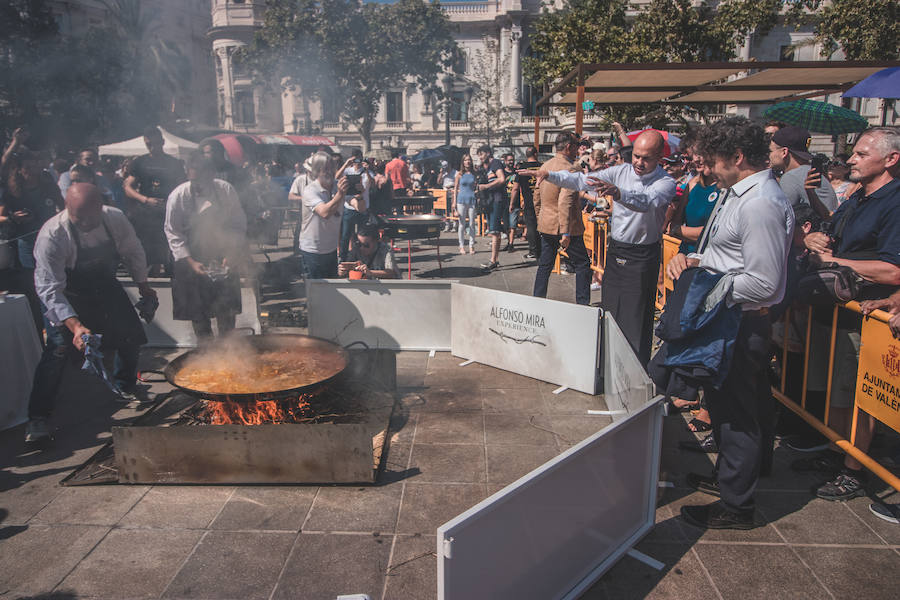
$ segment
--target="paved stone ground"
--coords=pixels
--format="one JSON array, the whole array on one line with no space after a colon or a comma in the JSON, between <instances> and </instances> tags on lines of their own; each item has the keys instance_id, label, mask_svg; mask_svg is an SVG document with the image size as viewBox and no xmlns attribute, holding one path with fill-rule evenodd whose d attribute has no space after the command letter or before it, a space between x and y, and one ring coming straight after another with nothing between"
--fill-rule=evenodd
<instances>
[{"instance_id":1,"label":"paved stone ground","mask_svg":"<svg viewBox=\"0 0 900 600\"><path fill-rule=\"evenodd\" d=\"M140 412L114 404L98 382L70 370L53 419L56 442L44 452L28 451L22 445L23 426L0 434L0 598L266 598L333 599L337 594L368 593L372 599L425 600L436 595L435 528L609 422L605 417L586 417L587 408L604 408L603 399L569 391L552 396L553 386L480 365L462 367L449 354L401 353L398 357L398 384L402 412L378 486L105 486L61 487L58 482L103 444L112 425L126 423ZM582 597L587 598L895 598L900 587L900 528L875 518L868 512L869 497L838 504L815 499L809 490L816 478L797 476L787 466L798 455L779 447L774 475L761 481L759 528L746 532L702 532L677 518L681 504L712 500L685 487L684 476L691 470L709 471L710 457L677 450L677 441L693 439L681 415L665 421L661 479L675 485L661 490L656 527L636 548L666 563L659 573L626 556ZM466 279L468 283L525 293L531 289L534 267L521 262L521 253L502 256L503 269L483 276L476 266L488 257L483 250L474 256L450 257L444 264L444 275ZM267 285L265 310L303 305L296 288L285 280L285 293ZM414 253L413 276L437 275L431 249ZM574 297L572 276L555 275L550 297L570 301ZM176 353L144 352L142 368L159 368ZM291 262L272 252L268 278L289 272ZM456 243L447 235L441 248L452 251Z\"/></svg>"}]
</instances>

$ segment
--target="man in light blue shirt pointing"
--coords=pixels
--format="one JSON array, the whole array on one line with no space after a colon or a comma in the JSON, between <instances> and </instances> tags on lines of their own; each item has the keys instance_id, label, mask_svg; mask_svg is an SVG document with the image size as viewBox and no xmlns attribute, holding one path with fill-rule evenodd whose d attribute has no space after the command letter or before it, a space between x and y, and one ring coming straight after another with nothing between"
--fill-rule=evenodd
<instances>
[{"instance_id":1,"label":"man in light blue shirt pointing","mask_svg":"<svg viewBox=\"0 0 900 600\"><path fill-rule=\"evenodd\" d=\"M662 230L667 207L675 195L676 182L659 165L666 143L660 133L649 129L636 139L633 147L632 162L589 173L539 170L535 174L560 187L582 191L595 190L598 195L612 197L612 204L608 211L610 218L610 231L602 289L602 308L611 312L642 364L646 365L650 358L655 292L659 271Z\"/></svg>"}]
</instances>

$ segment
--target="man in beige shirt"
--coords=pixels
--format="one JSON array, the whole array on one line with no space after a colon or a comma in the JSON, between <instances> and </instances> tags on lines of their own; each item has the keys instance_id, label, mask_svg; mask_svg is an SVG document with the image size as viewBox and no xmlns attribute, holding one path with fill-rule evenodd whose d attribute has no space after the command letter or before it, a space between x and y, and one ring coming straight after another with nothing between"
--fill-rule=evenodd
<instances>
[{"instance_id":1,"label":"man in beige shirt","mask_svg":"<svg viewBox=\"0 0 900 600\"><path fill-rule=\"evenodd\" d=\"M581 215L581 208L577 193L573 190L561 188L544 179L535 187L534 198L535 209L538 214L538 231L540 235L541 251L534 285L533 296L546 297L550 274L559 250L565 250L575 270L576 281L575 286L576 303L587 306L590 302L591 273L589 260L583 239L584 227ZM556 155L540 168L550 172L570 169L578 150L579 137L569 131L558 134L555 144Z\"/></svg>"}]
</instances>

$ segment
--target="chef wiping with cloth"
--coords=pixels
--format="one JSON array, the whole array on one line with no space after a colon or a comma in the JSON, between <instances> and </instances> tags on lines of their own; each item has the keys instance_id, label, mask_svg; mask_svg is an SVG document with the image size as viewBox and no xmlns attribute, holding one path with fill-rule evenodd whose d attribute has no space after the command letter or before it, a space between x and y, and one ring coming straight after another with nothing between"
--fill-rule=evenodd
<instances>
[{"instance_id":1,"label":"chef wiping with cloth","mask_svg":"<svg viewBox=\"0 0 900 600\"><path fill-rule=\"evenodd\" d=\"M248 248L246 236L247 222L235 188L226 181L215 178L215 168L212 162L200 152L196 152L188 159L187 168L189 180L175 188L169 196L166 209L165 231L175 262L172 280L173 310L175 320L190 320L199 342L212 337L211 319L215 317L219 336L234 328L236 315L241 312L240 272L247 262Z\"/></svg>"},{"instance_id":2,"label":"chef wiping with cloth","mask_svg":"<svg viewBox=\"0 0 900 600\"><path fill-rule=\"evenodd\" d=\"M134 395L139 349L147 340L135 308L115 275L120 262L125 264L143 299L155 301L157 293L147 284L147 265L144 251L129 220L119 209L104 205L101 191L91 183L74 183L68 188L63 211L52 217L42 226L35 244L35 287L51 326L47 332L47 342L35 373L29 404L29 420L26 430L26 442L38 442L50 438L48 422L67 361L76 349L80 355L85 352L85 341L102 334L102 351L116 353L111 384L120 392L115 396L118 401L129 402L142 399Z\"/></svg>"}]
</instances>

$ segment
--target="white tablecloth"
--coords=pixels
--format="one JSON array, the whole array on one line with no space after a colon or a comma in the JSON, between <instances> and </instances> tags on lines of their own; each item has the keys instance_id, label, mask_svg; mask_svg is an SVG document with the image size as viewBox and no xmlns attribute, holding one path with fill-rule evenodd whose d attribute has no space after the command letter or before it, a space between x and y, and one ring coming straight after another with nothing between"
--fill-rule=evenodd
<instances>
[{"instance_id":1,"label":"white tablecloth","mask_svg":"<svg viewBox=\"0 0 900 600\"><path fill-rule=\"evenodd\" d=\"M24 295L0 295L0 383L0 430L5 430L27 421L27 408L34 372L41 355L41 347L35 329L28 302Z\"/></svg>"}]
</instances>

